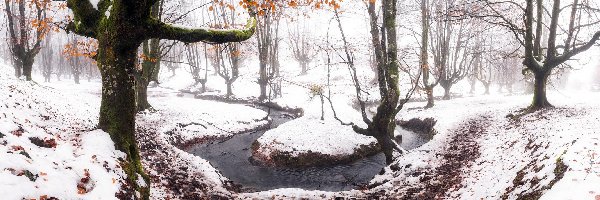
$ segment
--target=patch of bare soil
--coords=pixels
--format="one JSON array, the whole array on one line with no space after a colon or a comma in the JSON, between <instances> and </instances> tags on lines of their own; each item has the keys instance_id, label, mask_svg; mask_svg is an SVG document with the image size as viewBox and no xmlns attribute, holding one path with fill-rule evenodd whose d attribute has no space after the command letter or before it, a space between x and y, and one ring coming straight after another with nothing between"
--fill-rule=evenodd
<instances>
[{"instance_id":1,"label":"patch of bare soil","mask_svg":"<svg viewBox=\"0 0 600 200\"><path fill-rule=\"evenodd\" d=\"M470 120L453 131L454 133L451 140L446 146L440 156L442 157L442 164L431 171L421 172L414 172L423 174L420 179L420 184L413 188L409 188L406 193L401 199L445 199L447 194L462 187L462 183L463 177L461 171L468 169L473 165L475 160L480 157L479 145L476 140L484 134L491 121L489 116L479 116Z\"/></svg>"}]
</instances>

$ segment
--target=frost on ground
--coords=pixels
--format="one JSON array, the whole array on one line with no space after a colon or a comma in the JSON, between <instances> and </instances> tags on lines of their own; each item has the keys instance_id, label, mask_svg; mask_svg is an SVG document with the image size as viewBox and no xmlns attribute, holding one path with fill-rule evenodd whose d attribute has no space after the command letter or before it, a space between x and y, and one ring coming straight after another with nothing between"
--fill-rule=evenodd
<instances>
[{"instance_id":1,"label":"frost on ground","mask_svg":"<svg viewBox=\"0 0 600 200\"><path fill-rule=\"evenodd\" d=\"M107 133L94 129L97 113L81 97L65 95L31 82L19 81L4 72L0 72L0 135L0 198L5 199L49 199L53 197L63 199L115 199L125 175L116 160L125 154L115 150L114 145Z\"/></svg>"}]
</instances>

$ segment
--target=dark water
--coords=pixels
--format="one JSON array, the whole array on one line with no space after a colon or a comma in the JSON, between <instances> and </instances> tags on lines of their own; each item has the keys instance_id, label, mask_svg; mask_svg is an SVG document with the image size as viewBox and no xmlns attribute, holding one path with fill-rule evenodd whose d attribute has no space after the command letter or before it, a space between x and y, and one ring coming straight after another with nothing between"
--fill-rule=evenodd
<instances>
[{"instance_id":1,"label":"dark water","mask_svg":"<svg viewBox=\"0 0 600 200\"><path fill-rule=\"evenodd\" d=\"M291 168L262 166L251 159L251 152L250 147L252 143L262 135L265 131L254 132L237 135L227 141L202 144L190 148L189 152L202 158L207 160L225 176L236 183L241 184L245 189L260 191L281 188L301 188L311 190L338 191L354 189L358 186L367 184L385 165L385 158L382 153L361 159L352 163L325 167ZM403 139L402 146L407 149L413 149L427 142L429 140L420 137L411 132L406 131L402 131ZM272 112L270 116L273 120L272 128L291 120L290 116L281 112Z\"/></svg>"}]
</instances>

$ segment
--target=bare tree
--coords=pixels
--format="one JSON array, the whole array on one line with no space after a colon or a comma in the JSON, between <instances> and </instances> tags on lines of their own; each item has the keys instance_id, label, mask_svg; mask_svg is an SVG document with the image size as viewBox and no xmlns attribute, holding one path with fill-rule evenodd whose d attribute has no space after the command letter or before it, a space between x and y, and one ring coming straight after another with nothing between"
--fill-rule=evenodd
<instances>
[{"instance_id":1,"label":"bare tree","mask_svg":"<svg viewBox=\"0 0 600 200\"><path fill-rule=\"evenodd\" d=\"M310 43L310 33L305 21L302 23L298 20L295 24L291 30L288 30L289 38L289 43L292 50L292 54L295 60L300 64L301 70L301 75L306 75L308 72L308 67L311 62L314 55L313 49Z\"/></svg>"},{"instance_id":2,"label":"bare tree","mask_svg":"<svg viewBox=\"0 0 600 200\"><path fill-rule=\"evenodd\" d=\"M429 80L432 73L429 63L429 52L428 48L429 44L430 20L430 15L429 0L421 0L420 4L421 14L421 36L420 59L419 61L421 69L423 89L427 96L427 103L425 108L430 108L434 106L434 102L433 89L439 82L439 78L432 81Z\"/></svg>"},{"instance_id":3,"label":"bare tree","mask_svg":"<svg viewBox=\"0 0 600 200\"><path fill-rule=\"evenodd\" d=\"M46 11L50 1L42 0L27 1L21 0L5 0L5 10L8 22L8 28L11 50L14 62L15 73L16 77L25 76L26 80L31 81L32 77L31 76L34 60L41 48L41 44L42 40L50 29L47 22Z\"/></svg>"},{"instance_id":4,"label":"bare tree","mask_svg":"<svg viewBox=\"0 0 600 200\"><path fill-rule=\"evenodd\" d=\"M71 56L68 56L67 59L70 67L70 71L73 77L73 79L76 84L80 84L80 76L82 69L81 60L81 56L79 55L75 55ZM80 36L73 34L68 36L68 43L69 43L73 45L76 50L81 41L79 39Z\"/></svg>"},{"instance_id":5,"label":"bare tree","mask_svg":"<svg viewBox=\"0 0 600 200\"><path fill-rule=\"evenodd\" d=\"M205 43L203 45L204 51L200 50L200 44L189 44L185 46L186 50L186 57L188 62L189 70L188 70L192 76L196 86L199 82L202 86L202 93L206 91L206 86L208 75L208 71L206 67L204 69L204 75L201 75L202 67L202 60L205 59L208 63L207 56L208 50ZM215 45L214 48L218 45Z\"/></svg>"},{"instance_id":6,"label":"bare tree","mask_svg":"<svg viewBox=\"0 0 600 200\"><path fill-rule=\"evenodd\" d=\"M358 81L355 68L353 65L353 57L350 52L348 43L342 29L337 9L335 13L344 44L344 50L346 53L345 62L349 63L352 74L352 78L356 88L357 97L360 103L362 118L367 127L363 128L356 125L352 125L353 129L358 133L376 138L385 155L387 164L393 163L393 151L396 150L403 152L393 139L396 125L395 121L395 117L409 99L416 87L411 88L404 99L400 99L399 78L400 66L398 56L396 26L396 13L397 11L396 0L384 0L381 2L382 18L382 23L378 24L378 17L375 10L376 5L374 1L368 1L367 8L370 20L370 29L372 42L377 65L378 83L381 98L378 106L377 111L371 119L367 116L364 102L360 99L362 90Z\"/></svg>"},{"instance_id":7,"label":"bare tree","mask_svg":"<svg viewBox=\"0 0 600 200\"><path fill-rule=\"evenodd\" d=\"M528 109L530 111L553 106L547 101L546 87L549 77L554 69L564 64L578 54L590 49L600 38L600 31L597 30L597 26L600 22L598 15L600 11L592 1L568 0L554 0L545 4L542 0L525 0L525 5L510 1L484 0L478 2L478 12L468 12L472 16L483 19L488 22L506 27L511 30L516 39L525 49L523 63L525 67L524 73L533 73L534 81L534 91L533 100ZM565 7L560 5L566 1Z\"/></svg>"},{"instance_id":8,"label":"bare tree","mask_svg":"<svg viewBox=\"0 0 600 200\"><path fill-rule=\"evenodd\" d=\"M42 70L41 69L42 73L45 82L50 82L51 76L53 72L53 64L54 57L57 55L54 55L54 49L55 47L52 42L51 37L52 36L48 35L45 40L44 45L42 51L42 62L41 66Z\"/></svg>"},{"instance_id":9,"label":"bare tree","mask_svg":"<svg viewBox=\"0 0 600 200\"><path fill-rule=\"evenodd\" d=\"M434 37L432 37L432 48L434 63L439 83L444 89L444 94L443 99L450 99L450 90L453 85L467 76L472 63L471 50L471 41L474 34L475 24L470 20L454 21L450 19L456 14L451 9L455 9L457 1L438 1L434 6L436 7L435 26L432 30Z\"/></svg>"},{"instance_id":10,"label":"bare tree","mask_svg":"<svg viewBox=\"0 0 600 200\"><path fill-rule=\"evenodd\" d=\"M259 75L258 82L260 89L260 94L258 98L259 100L263 100L267 99L267 87L271 82L274 77L279 76L279 62L278 58L279 46L279 23L282 15L281 11L275 10L267 10L263 15L259 17L257 31L257 45L259 57Z\"/></svg>"}]
</instances>

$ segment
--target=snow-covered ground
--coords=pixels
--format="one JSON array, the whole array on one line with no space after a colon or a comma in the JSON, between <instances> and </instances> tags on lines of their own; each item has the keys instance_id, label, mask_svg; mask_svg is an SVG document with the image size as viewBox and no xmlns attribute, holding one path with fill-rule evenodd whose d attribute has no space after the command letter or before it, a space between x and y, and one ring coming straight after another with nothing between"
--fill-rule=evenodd
<instances>
[{"instance_id":1,"label":"snow-covered ground","mask_svg":"<svg viewBox=\"0 0 600 200\"><path fill-rule=\"evenodd\" d=\"M4 70L0 70L0 136L0 198L5 199L49 199L53 197L63 199L116 199L114 194L118 192L124 177L124 173L118 165L117 159L125 154L115 150L114 145L108 134L94 128L98 112L93 109L96 105L88 103L84 96L66 95L43 86L30 82L18 81L10 74Z\"/></svg>"},{"instance_id":2,"label":"snow-covered ground","mask_svg":"<svg viewBox=\"0 0 600 200\"><path fill-rule=\"evenodd\" d=\"M100 103L100 84L98 80L86 81L76 84L69 80L47 83L28 82L14 78L7 66L1 66L0 77L0 145L0 195L3 199L32 199L56 197L60 199L116 199L114 194L118 192L124 173L118 165L118 159L125 154L115 150L108 134L96 129ZM202 176L207 187L197 189L209 191L204 195L210 195L214 190L225 194L229 193L223 186L227 179L222 177L207 161L179 149L187 143L229 137L236 133L266 125L268 121L264 120L266 113L261 110L242 105L200 100L181 96L177 91L158 87L149 90L150 102L157 111L145 112L138 116L138 129L146 127L151 130L155 137L138 139L151 145L161 144L161 152L155 154L162 156L154 159L173 161L171 168L182 166L189 169L190 178ZM152 195L154 199L162 199L172 196L173 192L166 190L160 180L153 182ZM142 161L148 166L159 162L151 162L153 157L148 157ZM155 176L162 175L153 168L149 167L148 173Z\"/></svg>"},{"instance_id":3,"label":"snow-covered ground","mask_svg":"<svg viewBox=\"0 0 600 200\"><path fill-rule=\"evenodd\" d=\"M415 117L425 118L432 117L438 120L436 127L438 133L430 142L404 155L399 155L393 166L400 169L386 168L386 173L375 177L371 183L378 186L366 191L356 190L336 193L320 191L306 191L299 189L293 190L285 189L242 194L238 197L251 198L288 198L292 197L328 199L334 197L369 197L373 195L400 198L409 193L416 193L413 189L423 187L425 177L436 176L435 170L445 162L443 155L447 150L447 145L462 126L473 120L484 117L489 123L481 137L476 139L481 155L467 167L460 169L461 183L440 198L459 199L497 199L504 197L511 199L537 192L544 199L596 199L600 197L600 170L599 146L600 130L598 123L600 116L597 112L600 108L600 93L565 93L551 92L550 100L557 108L547 111L541 111L522 116L516 121L506 116L526 106L532 96L526 95L505 96L499 95L470 97L437 102L433 109L421 109L422 102L409 103L397 118L406 120ZM556 181L553 187L548 186L555 176L557 160L561 160L568 167L562 179ZM420 189L417 193L426 191Z\"/></svg>"},{"instance_id":4,"label":"snow-covered ground","mask_svg":"<svg viewBox=\"0 0 600 200\"><path fill-rule=\"evenodd\" d=\"M351 156L356 155L360 155L364 156L369 154L368 152L374 153L376 148L377 142L375 138L361 135L354 132L350 126L341 125L340 122L333 119L325 120L316 119L308 117L303 117L284 124L274 129L267 131L257 140L258 144L257 150L253 151L253 156L267 163L279 164L278 156L284 156L283 160L290 160L290 158L301 158L308 161L305 163L297 163L298 165L319 164L323 165L343 161L349 161Z\"/></svg>"},{"instance_id":5,"label":"snow-covered ground","mask_svg":"<svg viewBox=\"0 0 600 200\"><path fill-rule=\"evenodd\" d=\"M183 199L216 196L245 199L291 199L295 198L326 199L337 197L355 197L368 198L378 196L398 198L408 194L417 195L426 184L437 184L445 176L435 173L448 164L447 155L453 151L451 144L461 147L462 143L456 143L461 133L475 121L485 122L481 132L468 139L476 148L477 157L458 169L460 182L444 192L442 198L457 199L496 199L504 197L511 199L527 194L541 195L542 199L598 199L600 194L600 156L599 93L550 91L549 99L557 108L515 117L508 116L527 106L531 99L531 95L517 95L511 96L500 94L459 98L446 101L438 101L433 109L422 109L424 102L410 102L398 115L398 119L434 117L437 121L435 128L438 133L431 141L403 155L398 154L395 163L371 181L372 188L340 192L310 191L294 188L287 188L251 193L235 193L228 181L208 161L179 149L191 142L200 142L206 139L227 138L238 132L266 125L265 112L248 106L195 99L180 94L177 90L189 88L193 80L180 70L177 76L163 78L161 86L149 90L150 102L157 111L142 113L136 118L145 167L153 179L152 198L157 199ZM3 199L40 198L45 195L62 199L111 199L118 190L124 174L117 165L117 158L123 154L115 150L107 134L94 129L98 116L100 86L98 80L77 85L68 80L38 84L17 80L4 70L0 70L0 155L0 195ZM311 95L308 88L312 84L325 85L324 75L313 71L309 76L289 76L290 82L284 84L283 97L273 100L280 105L305 108L304 117L287 123L265 134L265 140L276 135L294 132L294 137L287 137L293 142L277 147L281 149L318 150L314 145L308 149L305 140L322 139L323 145L342 144L333 137L328 139L318 134L321 130L330 129L341 137L351 133L334 120L330 108L325 104L325 122L320 121L321 111L320 99ZM337 113L342 121L361 124L359 113L352 108L353 93L342 71L332 75L332 96ZM250 98L259 92L250 69L246 69L244 76L233 86L237 97ZM208 85L219 94L223 94L223 85L215 75ZM349 152L349 145L342 145L335 148L321 149L330 153ZM347 144L367 143L373 139L351 136ZM187 192L196 193L190 196L173 192L175 184ZM304 137L306 132L316 133L309 137ZM568 167L562 171L562 163Z\"/></svg>"}]
</instances>

